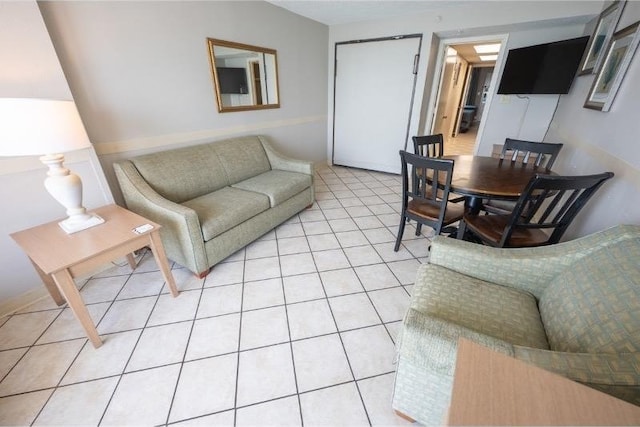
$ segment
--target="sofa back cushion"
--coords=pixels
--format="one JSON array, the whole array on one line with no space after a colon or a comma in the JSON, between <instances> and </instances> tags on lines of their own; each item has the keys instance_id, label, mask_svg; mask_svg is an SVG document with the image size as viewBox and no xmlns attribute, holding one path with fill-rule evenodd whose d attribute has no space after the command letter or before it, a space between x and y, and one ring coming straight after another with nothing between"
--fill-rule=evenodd
<instances>
[{"instance_id":1,"label":"sofa back cushion","mask_svg":"<svg viewBox=\"0 0 640 427\"><path fill-rule=\"evenodd\" d=\"M228 178L229 185L232 185L270 170L271 166L262 144L257 136L248 136L246 137L235 138L209 144L211 145L219 159L220 163L224 169Z\"/></svg>"},{"instance_id":2,"label":"sofa back cushion","mask_svg":"<svg viewBox=\"0 0 640 427\"><path fill-rule=\"evenodd\" d=\"M542 295L539 302L540 313L551 349L558 351L588 353L620 353L640 351L640 267L637 262L640 258L640 238L625 240L598 251L587 257L581 259L570 266L552 281Z\"/></svg>"},{"instance_id":3,"label":"sofa back cushion","mask_svg":"<svg viewBox=\"0 0 640 427\"><path fill-rule=\"evenodd\" d=\"M198 197L228 185L228 180L225 169L222 165L215 151L210 144L203 144L148 154L131 159L141 175L154 190L164 197L174 202L179 203Z\"/></svg>"}]
</instances>

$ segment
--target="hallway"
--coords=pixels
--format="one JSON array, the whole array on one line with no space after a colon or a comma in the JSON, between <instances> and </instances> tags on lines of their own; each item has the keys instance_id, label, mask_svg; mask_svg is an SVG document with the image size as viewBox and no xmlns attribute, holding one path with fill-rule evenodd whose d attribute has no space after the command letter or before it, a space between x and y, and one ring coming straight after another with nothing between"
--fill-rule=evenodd
<instances>
[{"instance_id":1,"label":"hallway","mask_svg":"<svg viewBox=\"0 0 640 427\"><path fill-rule=\"evenodd\" d=\"M474 125L465 133L460 133L455 137L445 137L444 152L444 156L453 155L470 155L474 154L474 151L478 127Z\"/></svg>"}]
</instances>

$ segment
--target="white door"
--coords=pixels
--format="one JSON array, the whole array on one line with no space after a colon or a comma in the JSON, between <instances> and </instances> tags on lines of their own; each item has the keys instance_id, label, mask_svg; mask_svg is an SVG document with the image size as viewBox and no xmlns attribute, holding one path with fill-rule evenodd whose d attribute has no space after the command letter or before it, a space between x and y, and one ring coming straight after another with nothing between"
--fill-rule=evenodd
<instances>
[{"instance_id":1,"label":"white door","mask_svg":"<svg viewBox=\"0 0 640 427\"><path fill-rule=\"evenodd\" d=\"M408 37L343 44L337 44L336 51L335 99L334 118L333 164L394 173L400 173L401 166L398 151L405 148L412 105L412 97L415 83L414 64L417 60L420 46L420 37Z\"/></svg>"}]
</instances>

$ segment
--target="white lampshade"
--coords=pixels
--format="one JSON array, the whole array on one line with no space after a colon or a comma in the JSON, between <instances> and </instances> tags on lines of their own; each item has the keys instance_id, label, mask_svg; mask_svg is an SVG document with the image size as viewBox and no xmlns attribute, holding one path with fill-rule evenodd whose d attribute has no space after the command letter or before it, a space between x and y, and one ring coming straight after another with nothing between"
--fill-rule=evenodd
<instances>
[{"instance_id":1,"label":"white lampshade","mask_svg":"<svg viewBox=\"0 0 640 427\"><path fill-rule=\"evenodd\" d=\"M15 156L40 155L66 152L90 147L90 142L87 134L74 102L68 101L20 98L0 98L0 156Z\"/></svg>"},{"instance_id":2,"label":"white lampshade","mask_svg":"<svg viewBox=\"0 0 640 427\"><path fill-rule=\"evenodd\" d=\"M35 99L0 98L0 156L17 156L40 155L40 161L49 168L44 184L48 192L61 204L65 207L68 218L58 223L66 233L74 233L100 224L105 221L97 215L87 213L82 203L82 183L80 177L63 166L64 157L61 153L90 147L90 142L74 102L53 100Z\"/></svg>"}]
</instances>

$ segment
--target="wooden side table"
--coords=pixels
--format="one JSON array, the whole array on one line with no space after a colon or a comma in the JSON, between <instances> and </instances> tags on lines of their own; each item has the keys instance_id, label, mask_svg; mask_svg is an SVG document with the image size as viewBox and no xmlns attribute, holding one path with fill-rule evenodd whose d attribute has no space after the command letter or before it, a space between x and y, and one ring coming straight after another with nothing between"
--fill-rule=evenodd
<instances>
[{"instance_id":1,"label":"wooden side table","mask_svg":"<svg viewBox=\"0 0 640 427\"><path fill-rule=\"evenodd\" d=\"M168 264L159 233L161 226L141 216L115 205L108 205L92 211L104 219L106 223L72 234L66 234L55 221L11 234L11 236L27 255L56 303L61 306L66 301L74 314L85 330L94 347L98 348L102 342L74 281L74 277L93 272L98 267L125 255L132 269L136 266L132 253L141 248L149 246L174 298L178 295L176 285ZM133 229L148 223L153 228L137 234Z\"/></svg>"},{"instance_id":2,"label":"wooden side table","mask_svg":"<svg viewBox=\"0 0 640 427\"><path fill-rule=\"evenodd\" d=\"M624 401L540 368L510 357L464 339L460 339L458 349L452 394L447 424L456 426L477 425L521 426L526 425L549 426L572 425L640 425L640 408Z\"/></svg>"}]
</instances>

